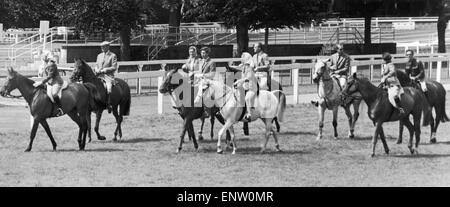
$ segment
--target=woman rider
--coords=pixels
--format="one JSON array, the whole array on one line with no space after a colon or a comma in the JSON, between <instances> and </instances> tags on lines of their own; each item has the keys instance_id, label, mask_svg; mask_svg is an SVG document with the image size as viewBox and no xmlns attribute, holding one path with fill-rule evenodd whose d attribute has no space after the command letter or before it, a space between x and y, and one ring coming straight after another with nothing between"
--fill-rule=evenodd
<instances>
[{"instance_id":1,"label":"woman rider","mask_svg":"<svg viewBox=\"0 0 450 207\"><path fill-rule=\"evenodd\" d=\"M247 112L245 116L244 115L244 120L249 121L251 121L251 116L254 112L255 109L254 104L258 88L257 83L257 79L255 75L255 70L254 72L255 66L252 57L249 53L245 52L241 54L241 62L242 62L240 66L243 73L243 77L235 82L234 85L237 86L242 85L244 89L244 90L248 90L245 96L245 99L247 107L246 108Z\"/></svg>"},{"instance_id":2,"label":"woman rider","mask_svg":"<svg viewBox=\"0 0 450 207\"><path fill-rule=\"evenodd\" d=\"M60 75L58 71L57 64L56 66L55 60L51 59L50 59L45 69L45 72L47 76L44 80L40 81L37 82L32 85L35 87L37 87L43 84L47 83L48 86L47 89L49 93L53 98L54 101L58 107L56 116L60 116L64 114L63 110L62 109L62 105L60 100L58 96L58 94L61 89L63 84L63 80Z\"/></svg>"},{"instance_id":3,"label":"woman rider","mask_svg":"<svg viewBox=\"0 0 450 207\"><path fill-rule=\"evenodd\" d=\"M392 58L390 54L390 53L387 52L382 55L382 58L384 62L382 65L382 76L381 83L386 85L387 86L389 99L391 103L393 102L395 103L394 108L395 106L399 110L401 114L405 113L405 112L401 104L400 97L400 96L403 92L403 88L402 88L398 79L396 76L396 72L395 65L391 62Z\"/></svg>"}]
</instances>

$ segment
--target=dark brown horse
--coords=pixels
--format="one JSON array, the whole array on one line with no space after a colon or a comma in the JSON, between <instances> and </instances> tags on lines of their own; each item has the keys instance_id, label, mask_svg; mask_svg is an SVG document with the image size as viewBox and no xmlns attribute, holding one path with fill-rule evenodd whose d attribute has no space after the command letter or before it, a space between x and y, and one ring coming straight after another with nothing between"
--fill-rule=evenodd
<instances>
[{"instance_id":1,"label":"dark brown horse","mask_svg":"<svg viewBox=\"0 0 450 207\"><path fill-rule=\"evenodd\" d=\"M105 140L106 138L99 133L99 125L102 115L103 111L107 108L106 89L102 81L96 76L94 72L88 64L83 60L79 59L75 59L74 68L71 78L72 81L77 81L81 78L84 83L92 83L96 89L96 93L92 94L95 102L95 106L94 110L96 114L96 123L94 129L97 135L98 140ZM115 129L113 141L117 141L117 134L121 140L122 137L122 130L121 125L123 120L123 116L128 116L130 111L131 100L130 89L128 85L125 81L121 79L115 78L115 83L112 89L110 97L111 99L112 111L117 123L116 129ZM90 128L89 130L89 141L91 141Z\"/></svg>"},{"instance_id":2,"label":"dark brown horse","mask_svg":"<svg viewBox=\"0 0 450 207\"><path fill-rule=\"evenodd\" d=\"M408 145L411 154L418 153L417 149L420 141L420 123L422 112L424 115L424 120L423 125L426 126L429 124L430 114L429 106L422 92L412 87L404 87L404 92L401 96L401 102L406 114L400 114L398 110L394 108L388 99L388 95L387 91L375 86L366 78L357 78L356 72L349 80L343 91L344 96L348 97L356 92L360 92L364 101L365 101L368 107L368 116L373 121L376 126L372 141L373 147L371 157L375 156L375 149L378 137L380 135L386 154L389 154L389 149L385 139L385 137L382 125L385 122L390 122L399 120L410 130L410 139ZM414 126L410 121L408 116L413 115ZM416 138L415 147L413 147L413 138L414 134Z\"/></svg>"},{"instance_id":3,"label":"dark brown horse","mask_svg":"<svg viewBox=\"0 0 450 207\"><path fill-rule=\"evenodd\" d=\"M436 132L440 122L445 122L450 121L446 113L445 109L446 95L446 91L442 84L436 81L432 80L426 80L425 83L427 88L427 92L426 96L425 96L431 108L434 108L436 116L437 117L433 118L431 113L430 127L431 131L430 138L430 143L436 143ZM422 91L421 87L419 83L411 80L405 72L401 71L397 71L397 76L402 86L410 86ZM398 144L402 143L403 126L400 122L399 135L397 142Z\"/></svg>"},{"instance_id":4,"label":"dark brown horse","mask_svg":"<svg viewBox=\"0 0 450 207\"><path fill-rule=\"evenodd\" d=\"M0 95L4 96L8 96L13 89L18 89L28 104L33 120L29 145L25 151L29 152L32 148L33 141L39 124L44 128L52 144L54 151L57 145L54 139L49 126L46 120L48 118L55 117L57 108L47 95L45 87L34 88L34 81L23 76L18 73L11 68L8 68L8 77L5 84L0 91ZM90 84L86 84L70 83L66 89L63 89L61 99L62 109L79 127L78 143L80 150L85 150L86 138L89 125L88 118L90 108L92 107L91 93L95 92L94 86Z\"/></svg>"}]
</instances>

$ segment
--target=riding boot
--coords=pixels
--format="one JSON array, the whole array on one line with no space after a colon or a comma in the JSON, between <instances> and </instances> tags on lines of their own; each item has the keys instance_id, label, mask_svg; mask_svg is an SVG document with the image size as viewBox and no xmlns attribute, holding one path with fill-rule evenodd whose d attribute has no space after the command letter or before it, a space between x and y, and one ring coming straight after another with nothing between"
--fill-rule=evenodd
<instances>
[{"instance_id":1,"label":"riding boot","mask_svg":"<svg viewBox=\"0 0 450 207\"><path fill-rule=\"evenodd\" d=\"M59 97L57 96L55 96L54 99L55 103L57 106L58 107L56 116L58 117L59 116L63 115L64 113L62 109L62 105Z\"/></svg>"},{"instance_id":2,"label":"riding boot","mask_svg":"<svg viewBox=\"0 0 450 207\"><path fill-rule=\"evenodd\" d=\"M316 107L318 107L319 103L319 102L315 100L311 100L311 104L312 104Z\"/></svg>"},{"instance_id":3,"label":"riding boot","mask_svg":"<svg viewBox=\"0 0 450 207\"><path fill-rule=\"evenodd\" d=\"M428 98L428 91L425 91L423 92L427 100L428 100L429 96Z\"/></svg>"},{"instance_id":4,"label":"riding boot","mask_svg":"<svg viewBox=\"0 0 450 207\"><path fill-rule=\"evenodd\" d=\"M106 95L107 97L107 105L108 113L111 113L112 109L110 97L110 94L107 93Z\"/></svg>"},{"instance_id":5,"label":"riding boot","mask_svg":"<svg viewBox=\"0 0 450 207\"><path fill-rule=\"evenodd\" d=\"M399 111L401 115L405 114L405 110L403 108L401 104L400 98L398 97L397 97L394 99Z\"/></svg>"}]
</instances>

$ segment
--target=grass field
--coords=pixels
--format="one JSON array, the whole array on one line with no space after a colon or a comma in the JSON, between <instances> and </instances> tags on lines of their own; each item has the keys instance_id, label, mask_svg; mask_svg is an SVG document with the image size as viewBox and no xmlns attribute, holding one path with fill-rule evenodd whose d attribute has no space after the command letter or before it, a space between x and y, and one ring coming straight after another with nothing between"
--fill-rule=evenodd
<instances>
[{"instance_id":1,"label":"grass field","mask_svg":"<svg viewBox=\"0 0 450 207\"><path fill-rule=\"evenodd\" d=\"M104 113L104 119L101 124L101 132L107 136L108 141L95 141L87 144L87 150L83 152L78 151L76 126L68 117L54 118L49 123L58 145L57 151L53 152L48 138L43 129L39 128L31 153L23 153L29 141L29 120L28 109L24 107L0 107L0 186L450 186L450 130L447 123L442 124L437 134L438 144L428 144L429 136L429 128L422 128L422 139L418 155L410 155L406 144L396 145L395 140L398 133L398 123L388 123L384 125L391 154L385 155L380 141L377 148L377 157L370 159L371 147L371 138L374 128L367 116L367 106L362 106L361 115L356 128L356 138L352 140L346 138L348 126L343 110L339 111L339 140L332 140L331 111L327 112L324 131L324 139L318 142L314 140L318 129L318 116L315 108L309 105L288 106L279 136L282 153L275 152L273 139L269 140L268 153L258 154L263 140L264 125L259 121L250 124L250 137L243 136L242 123L236 126L238 153L232 156L228 150L222 155L216 154L216 136L212 142L208 136L200 144L200 151L195 153L192 143L186 140L183 150L179 155L175 153L179 140L181 121L166 98L165 109L166 113L162 116L156 113L156 96L133 97L133 98L130 116L125 118L123 126L124 138L119 142L111 142L115 123L112 115ZM205 125L205 134L209 134L209 121ZM200 122L196 120L194 127L198 130ZM221 125L216 120L216 134Z\"/></svg>"}]
</instances>

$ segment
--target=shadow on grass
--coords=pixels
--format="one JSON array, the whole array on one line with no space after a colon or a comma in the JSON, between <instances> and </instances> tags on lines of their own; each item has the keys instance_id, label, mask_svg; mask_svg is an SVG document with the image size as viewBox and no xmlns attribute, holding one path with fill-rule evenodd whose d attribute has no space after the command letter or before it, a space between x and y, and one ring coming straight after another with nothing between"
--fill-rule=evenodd
<instances>
[{"instance_id":1,"label":"shadow on grass","mask_svg":"<svg viewBox=\"0 0 450 207\"><path fill-rule=\"evenodd\" d=\"M441 145L439 144L446 145L450 145L450 141L441 142L431 143L430 144L429 140L425 140L427 141L419 144L422 145Z\"/></svg>"},{"instance_id":2,"label":"shadow on grass","mask_svg":"<svg viewBox=\"0 0 450 207\"><path fill-rule=\"evenodd\" d=\"M80 151L79 149L75 148L73 149L58 149L55 151L50 150L42 151L40 152L57 152L55 153L62 152L113 152L130 151L135 151L133 150L129 150L108 148L98 148L90 149L90 148L83 150L85 151Z\"/></svg>"},{"instance_id":3,"label":"shadow on grass","mask_svg":"<svg viewBox=\"0 0 450 207\"><path fill-rule=\"evenodd\" d=\"M169 141L169 140L161 138L152 138L154 139L146 138L134 138L132 139L124 139L116 141L110 141L108 142L115 143L123 144L130 143L137 143L154 142L162 142Z\"/></svg>"},{"instance_id":4,"label":"shadow on grass","mask_svg":"<svg viewBox=\"0 0 450 207\"><path fill-rule=\"evenodd\" d=\"M401 155L392 155L393 157L402 158L413 158L411 159L418 158L441 158L450 157L450 154L417 154L419 155L415 154L414 155L410 154L403 154Z\"/></svg>"},{"instance_id":5,"label":"shadow on grass","mask_svg":"<svg viewBox=\"0 0 450 207\"><path fill-rule=\"evenodd\" d=\"M298 154L308 154L310 153L305 151L291 150L284 150L281 148L282 152L278 152L273 148L268 147L265 152L261 154L260 151L261 151L261 147L245 147L239 148L238 146L236 153L236 154L247 155L276 155L281 154L279 155L285 154L283 155ZM203 148L201 151L204 153L216 153L217 148ZM224 146L221 148L224 150L223 154L229 154L232 152L232 148L227 148L226 150Z\"/></svg>"},{"instance_id":6,"label":"shadow on grass","mask_svg":"<svg viewBox=\"0 0 450 207\"><path fill-rule=\"evenodd\" d=\"M213 140L206 138L203 140L198 140L200 144L201 143L217 143L217 138L213 139ZM252 141L248 138L236 138L236 143L243 142ZM224 143L225 143L225 138L222 138L221 142Z\"/></svg>"},{"instance_id":7,"label":"shadow on grass","mask_svg":"<svg viewBox=\"0 0 450 207\"><path fill-rule=\"evenodd\" d=\"M288 131L284 132L280 132L279 135L310 135L314 136L318 134L314 132L310 132L306 131L307 132L301 131Z\"/></svg>"},{"instance_id":8,"label":"shadow on grass","mask_svg":"<svg viewBox=\"0 0 450 207\"><path fill-rule=\"evenodd\" d=\"M365 136L361 137L359 136L356 136L350 140L361 141L363 141L372 140L372 136Z\"/></svg>"}]
</instances>

